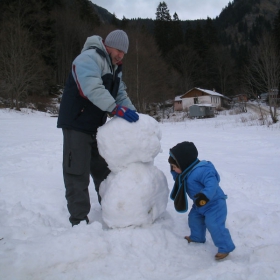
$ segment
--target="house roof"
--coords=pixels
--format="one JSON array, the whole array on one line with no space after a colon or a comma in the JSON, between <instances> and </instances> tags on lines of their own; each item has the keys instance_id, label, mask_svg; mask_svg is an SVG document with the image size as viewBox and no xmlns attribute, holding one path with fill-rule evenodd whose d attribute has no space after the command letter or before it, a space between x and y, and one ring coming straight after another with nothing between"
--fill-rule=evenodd
<instances>
[{"instance_id":1,"label":"house roof","mask_svg":"<svg viewBox=\"0 0 280 280\"><path fill-rule=\"evenodd\" d=\"M222 94L212 90L200 88L193 88L191 89L187 92L185 94L195 89L199 90L206 93L210 95L214 95L224 97L224 95L222 95Z\"/></svg>"},{"instance_id":2,"label":"house roof","mask_svg":"<svg viewBox=\"0 0 280 280\"><path fill-rule=\"evenodd\" d=\"M174 100L175 101L181 101L181 99L182 101L181 96L176 96Z\"/></svg>"},{"instance_id":3,"label":"house roof","mask_svg":"<svg viewBox=\"0 0 280 280\"><path fill-rule=\"evenodd\" d=\"M183 96L188 94L190 92L195 89L205 93L209 95L222 97L222 98L230 100L231 99L226 96L215 91L204 89L199 88L195 87L196 88L193 88L182 95L178 96L177 95L174 99L174 102L179 101L181 101Z\"/></svg>"},{"instance_id":4,"label":"house roof","mask_svg":"<svg viewBox=\"0 0 280 280\"><path fill-rule=\"evenodd\" d=\"M213 95L223 97L225 96L215 91L207 90L208 89L195 88L206 93L210 95Z\"/></svg>"},{"instance_id":5,"label":"house roof","mask_svg":"<svg viewBox=\"0 0 280 280\"><path fill-rule=\"evenodd\" d=\"M181 97L187 94L193 90L195 89L205 93L209 95L215 96L219 96L224 98L228 98L227 97L215 91L204 89L199 88L195 87L196 88L193 88L179 97L183 98Z\"/></svg>"}]
</instances>

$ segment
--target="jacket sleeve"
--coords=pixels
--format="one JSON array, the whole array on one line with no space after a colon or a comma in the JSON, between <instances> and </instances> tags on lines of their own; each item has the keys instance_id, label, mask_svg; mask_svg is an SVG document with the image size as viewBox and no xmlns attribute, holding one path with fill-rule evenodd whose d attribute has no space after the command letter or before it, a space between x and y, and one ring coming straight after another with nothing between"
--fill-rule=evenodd
<instances>
[{"instance_id":1,"label":"jacket sleeve","mask_svg":"<svg viewBox=\"0 0 280 280\"><path fill-rule=\"evenodd\" d=\"M77 85L81 96L89 99L92 103L98 107L103 111L111 112L115 108L116 104L115 99L111 95L108 90L106 90L103 84L102 78L102 70L104 61L94 50L90 50L81 53L73 62L72 67L72 73Z\"/></svg>"},{"instance_id":2,"label":"jacket sleeve","mask_svg":"<svg viewBox=\"0 0 280 280\"><path fill-rule=\"evenodd\" d=\"M132 110L135 110L136 112L136 108L135 108L127 94L126 90L126 86L122 79L121 79L118 92L116 99L116 103L119 105L127 107Z\"/></svg>"},{"instance_id":3,"label":"jacket sleeve","mask_svg":"<svg viewBox=\"0 0 280 280\"><path fill-rule=\"evenodd\" d=\"M213 198L217 191L219 187L219 183L220 179L218 174L216 170L211 168L212 169L208 169L208 168L204 170L201 175L200 181L204 187L200 192L202 193L210 200Z\"/></svg>"}]
</instances>

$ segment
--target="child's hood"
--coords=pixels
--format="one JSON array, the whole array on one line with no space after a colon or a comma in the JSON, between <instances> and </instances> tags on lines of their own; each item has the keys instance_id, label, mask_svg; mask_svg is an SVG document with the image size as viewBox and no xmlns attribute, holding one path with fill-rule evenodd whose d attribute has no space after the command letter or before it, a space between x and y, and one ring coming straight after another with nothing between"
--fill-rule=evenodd
<instances>
[{"instance_id":1,"label":"child's hood","mask_svg":"<svg viewBox=\"0 0 280 280\"><path fill-rule=\"evenodd\" d=\"M176 160L178 164L180 169L183 171L187 168L197 159L198 155L198 151L193 142L189 142L185 141L181 143L178 143L177 145L170 149L170 155Z\"/></svg>"}]
</instances>

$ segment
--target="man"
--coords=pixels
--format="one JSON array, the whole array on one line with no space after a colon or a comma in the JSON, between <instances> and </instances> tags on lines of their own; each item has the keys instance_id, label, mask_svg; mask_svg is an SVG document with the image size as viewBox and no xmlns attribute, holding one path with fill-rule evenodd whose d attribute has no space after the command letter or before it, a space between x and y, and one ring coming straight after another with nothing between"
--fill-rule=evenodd
<instances>
[{"instance_id":1,"label":"man","mask_svg":"<svg viewBox=\"0 0 280 280\"><path fill-rule=\"evenodd\" d=\"M108 175L110 171L106 162L99 154L97 144L96 137L97 129L106 122L107 113L118 116L130 122L136 122L139 118L135 108L127 95L126 87L122 80L122 59L128 50L129 42L127 34L121 30L115 30L108 34L104 42L101 37L97 36L88 37L81 52L73 62L72 69L65 86L60 107L57 127L62 128L64 140L63 147L63 173L66 192L67 205L70 215L69 219L73 227L84 220L88 223L89 221L87 216L90 210L90 201L88 188L90 180L90 175L92 176L98 196L99 203L101 203L101 198L99 195L99 187L101 183Z\"/></svg>"}]
</instances>

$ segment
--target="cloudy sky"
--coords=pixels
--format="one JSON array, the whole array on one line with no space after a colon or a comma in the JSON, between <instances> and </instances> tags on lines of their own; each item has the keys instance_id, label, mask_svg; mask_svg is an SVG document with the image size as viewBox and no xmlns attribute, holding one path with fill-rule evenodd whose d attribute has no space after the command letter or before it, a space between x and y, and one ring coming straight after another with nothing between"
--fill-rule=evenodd
<instances>
[{"instance_id":1,"label":"cloudy sky","mask_svg":"<svg viewBox=\"0 0 280 280\"><path fill-rule=\"evenodd\" d=\"M180 20L185 20L206 19L207 17L214 18L219 15L223 8L227 6L229 2L232 2L232 0L165 0L171 16L172 17L175 12L178 14ZM95 4L106 9L111 13L116 15L117 18L122 19L124 15L124 17L129 19L134 18L146 18L155 19L156 10L160 2L164 2L159 0L139 0L135 1L129 0L90 0Z\"/></svg>"}]
</instances>

